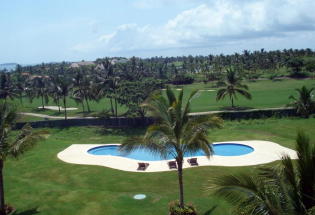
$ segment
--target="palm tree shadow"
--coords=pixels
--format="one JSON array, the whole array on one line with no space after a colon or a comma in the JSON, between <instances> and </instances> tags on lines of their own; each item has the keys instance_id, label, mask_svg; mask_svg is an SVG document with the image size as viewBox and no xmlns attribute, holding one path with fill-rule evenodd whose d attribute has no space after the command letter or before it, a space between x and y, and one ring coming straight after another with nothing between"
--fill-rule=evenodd
<instances>
[{"instance_id":1,"label":"palm tree shadow","mask_svg":"<svg viewBox=\"0 0 315 215\"><path fill-rule=\"evenodd\" d=\"M203 214L205 215L211 215L213 211L217 208L217 205L214 206L210 209Z\"/></svg>"},{"instance_id":2,"label":"palm tree shadow","mask_svg":"<svg viewBox=\"0 0 315 215\"><path fill-rule=\"evenodd\" d=\"M18 212L16 212L12 215L29 215L38 214L39 212L37 208L31 208L33 209L29 209L24 211Z\"/></svg>"},{"instance_id":3,"label":"palm tree shadow","mask_svg":"<svg viewBox=\"0 0 315 215\"><path fill-rule=\"evenodd\" d=\"M139 136L140 136L144 135L145 131L145 128L109 128L103 127L95 132L99 133L97 134L104 135L116 135L123 136L125 137L134 135Z\"/></svg>"}]
</instances>

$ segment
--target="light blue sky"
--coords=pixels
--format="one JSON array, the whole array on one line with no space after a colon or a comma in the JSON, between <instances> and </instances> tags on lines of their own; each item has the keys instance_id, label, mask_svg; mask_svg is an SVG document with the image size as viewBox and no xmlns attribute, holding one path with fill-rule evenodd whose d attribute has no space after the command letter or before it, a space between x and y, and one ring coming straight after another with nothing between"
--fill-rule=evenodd
<instances>
[{"instance_id":1,"label":"light blue sky","mask_svg":"<svg viewBox=\"0 0 315 215\"><path fill-rule=\"evenodd\" d=\"M15 62L22 64L61 61L93 60L99 57L112 56L138 56L142 57L159 56L165 56L231 53L240 52L245 49L254 50L264 48L268 50L290 48L315 48L315 1L310 0L181 0L0 0L0 63Z\"/></svg>"}]
</instances>

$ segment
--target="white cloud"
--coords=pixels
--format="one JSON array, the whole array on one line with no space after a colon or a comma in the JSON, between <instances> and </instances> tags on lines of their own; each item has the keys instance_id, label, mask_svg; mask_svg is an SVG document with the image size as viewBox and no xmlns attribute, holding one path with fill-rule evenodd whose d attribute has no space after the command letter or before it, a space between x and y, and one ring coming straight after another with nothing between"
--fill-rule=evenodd
<instances>
[{"instance_id":1,"label":"white cloud","mask_svg":"<svg viewBox=\"0 0 315 215\"><path fill-rule=\"evenodd\" d=\"M72 49L87 52L98 50L102 50L113 53L125 51L146 50L154 50L172 48L194 47L218 45L245 39L270 38L281 36L285 37L289 33L299 32L303 31L314 32L315 26L315 14L313 10L315 7L315 1L311 0L260 0L256 1L242 0L218 0L208 4L202 4L189 10L184 11L180 13L163 25L159 26L140 26L136 24L129 24L118 26L115 32L101 36L95 41L79 44ZM164 0L157 1L151 0L137 0L138 4L156 6L159 4L166 4L170 1Z\"/></svg>"},{"instance_id":2,"label":"white cloud","mask_svg":"<svg viewBox=\"0 0 315 215\"><path fill-rule=\"evenodd\" d=\"M179 5L183 4L194 3L199 2L199 0L133 0L133 6L139 9L153 9L157 8L166 7L173 5Z\"/></svg>"}]
</instances>

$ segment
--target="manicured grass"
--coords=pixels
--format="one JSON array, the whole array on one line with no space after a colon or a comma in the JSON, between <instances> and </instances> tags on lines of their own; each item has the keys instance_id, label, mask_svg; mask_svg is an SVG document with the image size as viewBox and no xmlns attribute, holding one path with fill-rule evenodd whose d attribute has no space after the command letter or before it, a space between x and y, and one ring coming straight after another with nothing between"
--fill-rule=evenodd
<instances>
[{"instance_id":1,"label":"manicured grass","mask_svg":"<svg viewBox=\"0 0 315 215\"><path fill-rule=\"evenodd\" d=\"M295 80L291 79L289 80L275 81L267 80L263 80L255 82L251 82L247 83L253 98L252 100L247 100L239 96L239 99L235 103L236 105L246 107L259 108L278 107L282 107L286 105L290 102L288 97L293 94L297 94L294 89L302 87L304 85L308 87L315 87L315 79ZM200 91L199 97L195 98L192 104L192 112L199 112L217 110L230 106L230 102L228 99L218 102L215 100L217 91L210 92L206 91ZM59 113L56 111L47 110L43 111L38 109L37 107L41 106L40 99L34 99L33 103L31 103L25 98L22 105L17 101L15 101L19 111L41 113L56 116L63 116L63 112ZM197 89L203 90L211 89L218 90L212 87L214 83L202 84L204 83L197 83L183 86L184 87L186 98L192 90ZM108 99L103 99L99 102L90 101L91 111L98 112L110 109L110 104ZM81 105L75 103L72 99L68 99L68 107L77 107L78 111L68 111L68 115L83 115ZM119 115L125 113L127 109L124 105L118 108ZM51 100L48 105L55 105ZM174 88L180 88L180 86L174 86Z\"/></svg>"},{"instance_id":2,"label":"manicured grass","mask_svg":"<svg viewBox=\"0 0 315 215\"><path fill-rule=\"evenodd\" d=\"M303 80L292 80L273 81L269 80L265 80L254 82L243 82L249 86L249 90L252 95L252 100L248 100L238 95L238 99L235 103L235 105L245 107L258 108L262 108L281 107L285 106L290 102L289 97L291 95L296 95L295 89L300 88L304 85L308 87L315 87L315 80L311 79ZM216 95L217 91L211 92L206 91L200 93L200 96L195 99L192 104L192 112L198 112L214 110L219 110L223 107L227 107L231 106L230 101L228 97L222 101L216 101ZM195 84L186 86L185 87L187 94L194 89L210 89L210 85L205 85L202 83L199 84Z\"/></svg>"},{"instance_id":3,"label":"manicured grass","mask_svg":"<svg viewBox=\"0 0 315 215\"><path fill-rule=\"evenodd\" d=\"M25 154L18 160L8 159L5 164L5 185L6 201L17 208L20 215L31 214L30 210L39 210L38 214L49 215L71 214L82 215L90 214L97 215L105 214L110 215L163 215L167 214L168 202L178 198L177 172L141 173L131 173L103 167L95 166L67 164L56 158L56 154L72 144L79 144L118 143L130 135L143 134L145 129L106 129L98 127L73 127L65 129L49 129L50 137L40 143L33 149ZM312 140L315 141L315 119L276 119L237 121L226 121L223 129L210 130L209 138L214 141L251 140L256 139L273 141L293 149L295 136L298 129L303 129L310 135ZM227 215L232 214L230 204L214 196L209 192L205 192L205 187L209 184L209 180L224 174L228 174L243 171L250 172L255 170L257 166L252 167L199 167L184 170L185 200L196 205L201 215L208 214L207 211L214 210L210 215ZM132 196L139 193L147 194L148 198L141 201L133 200Z\"/></svg>"}]
</instances>

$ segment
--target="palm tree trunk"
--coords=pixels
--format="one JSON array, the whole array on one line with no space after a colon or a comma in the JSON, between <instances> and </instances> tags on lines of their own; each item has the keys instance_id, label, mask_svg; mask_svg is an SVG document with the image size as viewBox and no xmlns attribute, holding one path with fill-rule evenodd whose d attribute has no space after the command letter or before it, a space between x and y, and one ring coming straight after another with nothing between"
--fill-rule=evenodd
<instances>
[{"instance_id":1,"label":"palm tree trunk","mask_svg":"<svg viewBox=\"0 0 315 215\"><path fill-rule=\"evenodd\" d=\"M23 104L22 93L20 93L19 96L21 106L23 106Z\"/></svg>"},{"instance_id":2,"label":"palm tree trunk","mask_svg":"<svg viewBox=\"0 0 315 215\"><path fill-rule=\"evenodd\" d=\"M117 99L115 97L115 113L116 119L118 115L117 110L118 109L117 106Z\"/></svg>"},{"instance_id":3,"label":"palm tree trunk","mask_svg":"<svg viewBox=\"0 0 315 215\"><path fill-rule=\"evenodd\" d=\"M88 112L91 112L90 108L87 97L85 96L86 105L87 105Z\"/></svg>"},{"instance_id":4,"label":"palm tree trunk","mask_svg":"<svg viewBox=\"0 0 315 215\"><path fill-rule=\"evenodd\" d=\"M0 161L0 215L6 215L5 211L5 207L4 192L3 174L3 168L4 164L2 158Z\"/></svg>"},{"instance_id":5,"label":"palm tree trunk","mask_svg":"<svg viewBox=\"0 0 315 215\"><path fill-rule=\"evenodd\" d=\"M112 98L110 98L111 109L112 115L114 115L114 111Z\"/></svg>"},{"instance_id":6,"label":"palm tree trunk","mask_svg":"<svg viewBox=\"0 0 315 215\"><path fill-rule=\"evenodd\" d=\"M58 111L60 114L61 111L60 106L60 102L58 98L57 103L58 107Z\"/></svg>"},{"instance_id":7,"label":"palm tree trunk","mask_svg":"<svg viewBox=\"0 0 315 215\"><path fill-rule=\"evenodd\" d=\"M42 93L41 98L42 104L42 108L44 111L44 97Z\"/></svg>"},{"instance_id":8,"label":"palm tree trunk","mask_svg":"<svg viewBox=\"0 0 315 215\"><path fill-rule=\"evenodd\" d=\"M66 97L65 95L63 99L64 107L65 120L67 120L67 114L66 101Z\"/></svg>"},{"instance_id":9,"label":"palm tree trunk","mask_svg":"<svg viewBox=\"0 0 315 215\"><path fill-rule=\"evenodd\" d=\"M184 195L183 178L183 168L182 170L183 163L183 159L179 159L177 160L178 170L178 174L179 190L179 195L180 199L179 200L181 209L182 208L184 208Z\"/></svg>"},{"instance_id":10,"label":"palm tree trunk","mask_svg":"<svg viewBox=\"0 0 315 215\"><path fill-rule=\"evenodd\" d=\"M234 108L234 100L232 96L231 98L232 108Z\"/></svg>"},{"instance_id":11,"label":"palm tree trunk","mask_svg":"<svg viewBox=\"0 0 315 215\"><path fill-rule=\"evenodd\" d=\"M82 105L83 112L85 112L84 100L83 102L83 99L81 103Z\"/></svg>"}]
</instances>

